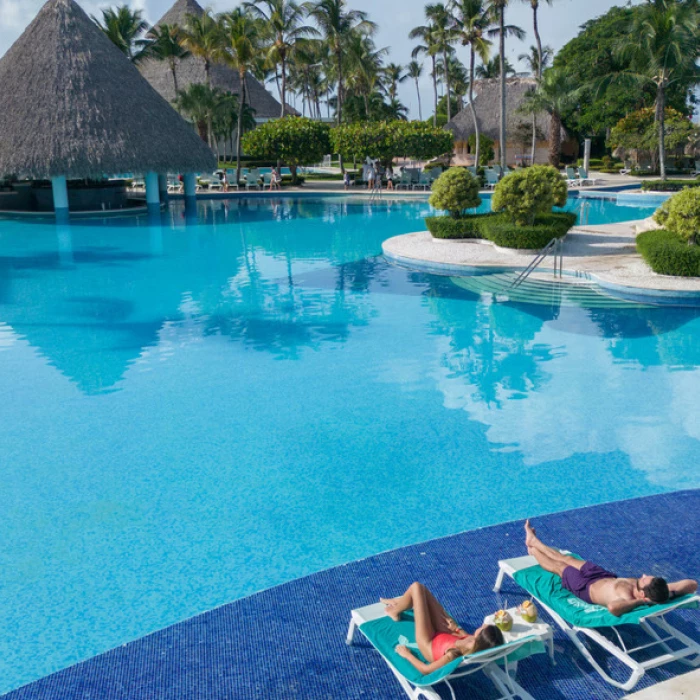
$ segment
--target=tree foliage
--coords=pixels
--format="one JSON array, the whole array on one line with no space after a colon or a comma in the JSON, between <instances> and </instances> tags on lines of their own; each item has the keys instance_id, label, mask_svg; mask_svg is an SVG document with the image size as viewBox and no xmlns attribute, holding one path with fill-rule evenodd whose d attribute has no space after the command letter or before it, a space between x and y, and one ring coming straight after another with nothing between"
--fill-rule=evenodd
<instances>
[{"instance_id":1,"label":"tree foliage","mask_svg":"<svg viewBox=\"0 0 700 700\"><path fill-rule=\"evenodd\" d=\"M529 168L511 173L501 180L496 187L492 200L492 211L497 212L504 212L516 225L523 226L533 225L538 214L549 214L554 206L564 206L567 198L567 185L557 170L551 166L537 165Z\"/></svg>"},{"instance_id":2,"label":"tree foliage","mask_svg":"<svg viewBox=\"0 0 700 700\"><path fill-rule=\"evenodd\" d=\"M454 167L442 173L433 186L429 202L436 209L447 211L452 219L461 218L465 210L478 207L481 202L479 195L479 181L465 169Z\"/></svg>"},{"instance_id":3,"label":"tree foliage","mask_svg":"<svg viewBox=\"0 0 700 700\"><path fill-rule=\"evenodd\" d=\"M661 219L665 228L692 244L696 242L696 237L700 231L700 190L696 188L688 188L676 194L662 207L664 214L656 219Z\"/></svg>"},{"instance_id":4,"label":"tree foliage","mask_svg":"<svg viewBox=\"0 0 700 700\"><path fill-rule=\"evenodd\" d=\"M483 134L479 134L479 163L476 165L485 166L495 158L494 144L495 144L494 140ZM468 139L467 143L469 148L470 153L476 154L476 134L471 134Z\"/></svg>"},{"instance_id":5,"label":"tree foliage","mask_svg":"<svg viewBox=\"0 0 700 700\"><path fill-rule=\"evenodd\" d=\"M656 92L652 86L641 87L632 80L618 80L601 85L599 80L602 76L622 73L630 68L631 60L619 53L620 38L626 34L632 21L644 6L630 7L614 7L604 15L584 24L579 35L565 45L556 55L553 65L569 77L581 90L576 103L567 107L562 113L563 124L569 132L579 136L602 136L628 113L655 104ZM686 104L691 85L688 81L681 81L670 88L667 94L667 104L679 111L687 111Z\"/></svg>"},{"instance_id":6,"label":"tree foliage","mask_svg":"<svg viewBox=\"0 0 700 700\"><path fill-rule=\"evenodd\" d=\"M282 119L272 120L260 125L254 130L243 136L242 143L246 153L256 159L279 160L290 168L294 181L298 166L314 164L321 161L324 155L330 152L329 125L306 118L289 116Z\"/></svg>"},{"instance_id":7,"label":"tree foliage","mask_svg":"<svg viewBox=\"0 0 700 700\"><path fill-rule=\"evenodd\" d=\"M453 146L453 137L451 133L422 122L391 121L391 122L345 124L333 129L331 133L332 151L340 154L345 158L363 160L368 156L377 159L386 164L391 163L394 158L402 156L414 158L418 160L428 160L452 152Z\"/></svg>"}]
</instances>

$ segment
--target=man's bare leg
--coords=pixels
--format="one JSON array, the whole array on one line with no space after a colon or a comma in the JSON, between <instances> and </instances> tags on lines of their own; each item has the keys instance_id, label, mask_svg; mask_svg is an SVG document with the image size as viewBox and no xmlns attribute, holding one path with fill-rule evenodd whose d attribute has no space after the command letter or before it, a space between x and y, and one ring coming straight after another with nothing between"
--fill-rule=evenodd
<instances>
[{"instance_id":1,"label":"man's bare leg","mask_svg":"<svg viewBox=\"0 0 700 700\"><path fill-rule=\"evenodd\" d=\"M561 577L565 568L571 566L577 569L581 568L585 562L576 558L563 554L556 549L543 544L536 534L535 530L530 524L528 519L525 524L526 538L525 542L528 549L528 553L535 557L541 567L547 571L557 574Z\"/></svg>"}]
</instances>

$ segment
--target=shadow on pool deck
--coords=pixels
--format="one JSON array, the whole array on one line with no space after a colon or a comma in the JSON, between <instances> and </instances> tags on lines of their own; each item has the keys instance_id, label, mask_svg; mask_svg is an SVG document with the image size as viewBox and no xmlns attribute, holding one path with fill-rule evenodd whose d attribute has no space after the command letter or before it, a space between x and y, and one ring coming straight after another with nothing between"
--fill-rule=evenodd
<instances>
[{"instance_id":1,"label":"shadow on pool deck","mask_svg":"<svg viewBox=\"0 0 700 700\"><path fill-rule=\"evenodd\" d=\"M492 592L498 559L524 554L522 521L491 527L401 549L306 577L227 605L168 628L50 676L3 696L4 700L194 700L296 698L344 700L353 698L398 699L406 696L378 654L357 633L354 646L345 646L350 609L376 601L380 595L398 595L415 579L426 583L469 630L479 625L483 617L507 602L510 606L525 599L520 589L508 580L500 597ZM700 572L700 543L696 532L700 514L700 489L615 503L537 518L535 523L542 540L572 549L621 575L658 574L672 579L697 576ZM552 667L546 656L533 657L519 664L518 680L534 697L543 700L599 700L621 698L625 693L603 683L561 632L555 636L557 666ZM454 683L458 698L493 698L492 687L477 678ZM700 611L687 611L674 615L679 629L700 640ZM679 663L649 672L635 690L689 670Z\"/></svg>"}]
</instances>

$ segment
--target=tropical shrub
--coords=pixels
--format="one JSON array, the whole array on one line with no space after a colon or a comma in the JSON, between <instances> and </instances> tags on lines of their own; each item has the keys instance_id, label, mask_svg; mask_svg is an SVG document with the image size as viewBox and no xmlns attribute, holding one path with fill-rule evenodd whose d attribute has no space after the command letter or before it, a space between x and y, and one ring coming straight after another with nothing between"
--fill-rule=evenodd
<instances>
[{"instance_id":1,"label":"tropical shrub","mask_svg":"<svg viewBox=\"0 0 700 700\"><path fill-rule=\"evenodd\" d=\"M363 160L368 157L379 160L387 166L396 158L401 156L414 158L418 160L428 160L453 152L453 137L451 133L422 122L395 121L374 123L362 122L339 125L331 130L332 151L340 154L346 159Z\"/></svg>"},{"instance_id":2,"label":"tropical shrub","mask_svg":"<svg viewBox=\"0 0 700 700\"><path fill-rule=\"evenodd\" d=\"M666 229L676 234L683 240L691 244L695 243L696 237L700 229L700 191L696 188L688 188L672 196L663 209L661 216L664 220L662 224Z\"/></svg>"},{"instance_id":3,"label":"tropical shrub","mask_svg":"<svg viewBox=\"0 0 700 700\"><path fill-rule=\"evenodd\" d=\"M480 146L479 161L479 166L485 166L495 158L494 144L494 140L484 134L480 134L479 141ZM476 148L476 134L471 134L467 142L470 154L475 154Z\"/></svg>"},{"instance_id":4,"label":"tropical shrub","mask_svg":"<svg viewBox=\"0 0 700 700\"><path fill-rule=\"evenodd\" d=\"M668 275L690 277L700 277L700 246L689 246L678 234L664 229L648 231L637 236L636 242L638 251L655 273Z\"/></svg>"},{"instance_id":5,"label":"tropical shrub","mask_svg":"<svg viewBox=\"0 0 700 700\"><path fill-rule=\"evenodd\" d=\"M480 214L478 215L466 215L459 218L455 218L443 216L435 217L426 217L425 222L429 231L434 238L445 239L457 239L484 238L484 230L483 226L485 221L490 218L499 215L489 214Z\"/></svg>"},{"instance_id":6,"label":"tropical shrub","mask_svg":"<svg viewBox=\"0 0 700 700\"><path fill-rule=\"evenodd\" d=\"M686 188L700 187L700 180L668 180L664 181L660 180L655 180L642 183L642 191L648 191L671 192L678 192Z\"/></svg>"},{"instance_id":7,"label":"tropical shrub","mask_svg":"<svg viewBox=\"0 0 700 700\"><path fill-rule=\"evenodd\" d=\"M310 165L322 161L324 155L330 152L329 126L321 122L302 117L288 117L269 121L260 125L252 131L245 134L242 139L242 144L247 154L257 159L269 159L281 162L290 168L293 181L297 183L297 167L305 165Z\"/></svg>"},{"instance_id":8,"label":"tropical shrub","mask_svg":"<svg viewBox=\"0 0 700 700\"><path fill-rule=\"evenodd\" d=\"M568 212L552 212L544 214L537 214L532 225L516 225L507 215L493 216L485 219L481 226L482 235L495 244L501 247L520 249L540 249L547 245L552 239L563 237L575 225L577 218L575 214Z\"/></svg>"},{"instance_id":9,"label":"tropical shrub","mask_svg":"<svg viewBox=\"0 0 700 700\"><path fill-rule=\"evenodd\" d=\"M671 199L669 198L656 210L652 218L657 223L661 226L665 226L669 215L669 208Z\"/></svg>"},{"instance_id":10,"label":"tropical shrub","mask_svg":"<svg viewBox=\"0 0 700 700\"><path fill-rule=\"evenodd\" d=\"M478 207L481 202L479 195L479 182L465 168L451 168L440 175L433 185L429 203L436 209L447 211L453 219L461 218L465 210Z\"/></svg>"},{"instance_id":11,"label":"tropical shrub","mask_svg":"<svg viewBox=\"0 0 700 700\"><path fill-rule=\"evenodd\" d=\"M536 165L529 168L511 173L502 179L496 187L492 200L492 211L497 212L504 212L514 224L521 226L534 225L537 214L551 213L553 206L564 206L567 198L567 188L566 183L557 170L550 166Z\"/></svg>"}]
</instances>

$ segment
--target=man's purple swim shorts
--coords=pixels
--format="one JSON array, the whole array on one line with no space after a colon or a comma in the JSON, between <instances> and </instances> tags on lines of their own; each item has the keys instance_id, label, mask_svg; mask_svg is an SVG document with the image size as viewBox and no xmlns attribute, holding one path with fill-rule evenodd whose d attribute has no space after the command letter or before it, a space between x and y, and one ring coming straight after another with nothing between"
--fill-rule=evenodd
<instances>
[{"instance_id":1,"label":"man's purple swim shorts","mask_svg":"<svg viewBox=\"0 0 700 700\"><path fill-rule=\"evenodd\" d=\"M592 604L589 593L590 586L595 582L604 579L613 578L617 578L616 574L612 573L587 560L583 565L580 570L570 566L566 567L562 574L562 581L563 587L587 603Z\"/></svg>"}]
</instances>

